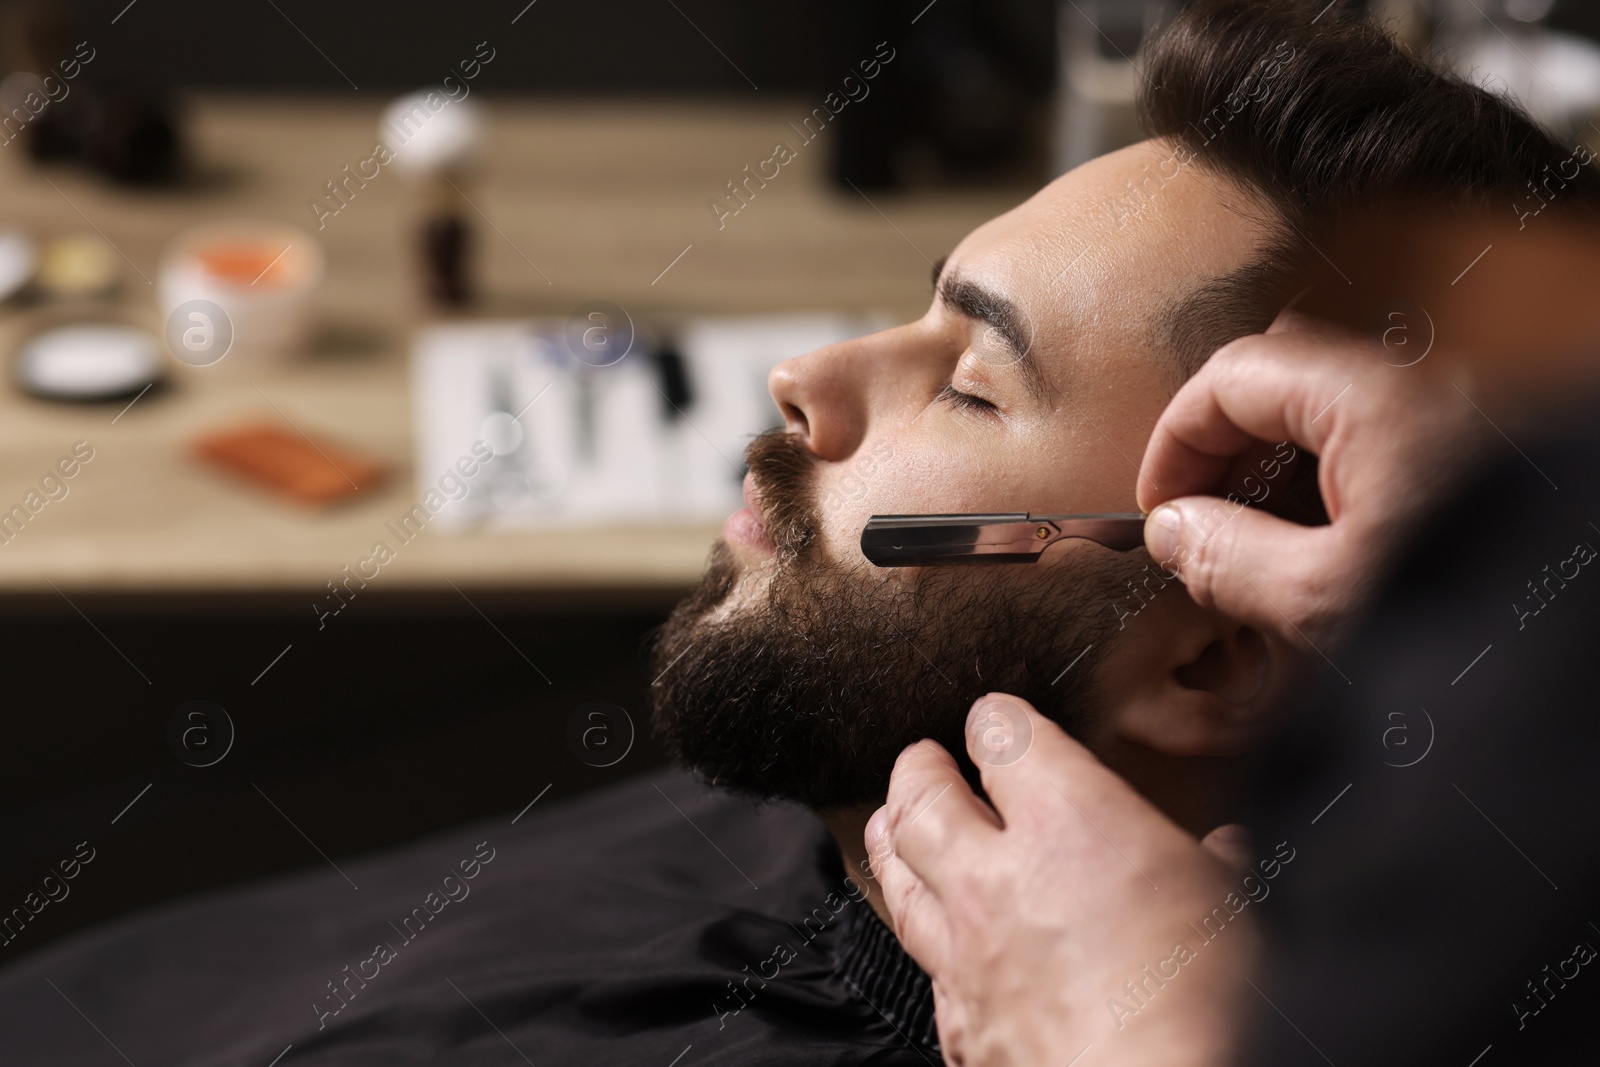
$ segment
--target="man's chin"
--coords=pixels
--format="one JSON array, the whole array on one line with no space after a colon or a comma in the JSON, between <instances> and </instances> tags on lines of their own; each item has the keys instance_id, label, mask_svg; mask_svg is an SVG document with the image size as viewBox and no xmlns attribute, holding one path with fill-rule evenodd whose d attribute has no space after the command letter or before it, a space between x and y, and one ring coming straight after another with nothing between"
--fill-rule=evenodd
<instances>
[{"instance_id":1,"label":"man's chin","mask_svg":"<svg viewBox=\"0 0 1600 1067\"><path fill-rule=\"evenodd\" d=\"M816 559L748 558L741 546L720 541L714 546L703 585L677 607L657 635L652 669L658 677L651 690L656 732L675 759L714 785L756 798L794 800L820 811L870 806L882 798L894 759L905 745L928 735L958 746L965 707L899 634L922 628L909 619L886 629L881 587L854 569Z\"/></svg>"}]
</instances>

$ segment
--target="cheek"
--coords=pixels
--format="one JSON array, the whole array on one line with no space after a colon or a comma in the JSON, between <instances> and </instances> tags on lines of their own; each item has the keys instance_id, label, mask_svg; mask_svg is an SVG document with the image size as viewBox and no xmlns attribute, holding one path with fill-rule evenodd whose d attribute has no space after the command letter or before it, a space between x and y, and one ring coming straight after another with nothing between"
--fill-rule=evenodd
<instances>
[{"instance_id":1,"label":"cheek","mask_svg":"<svg viewBox=\"0 0 1600 1067\"><path fill-rule=\"evenodd\" d=\"M860 533L871 515L991 511L1003 507L1002 500L1016 500L1027 478L1015 455L966 435L944 436L916 428L869 440L849 462L828 466L819 477L817 496L825 549L832 558L843 560L858 558Z\"/></svg>"},{"instance_id":2,"label":"cheek","mask_svg":"<svg viewBox=\"0 0 1600 1067\"><path fill-rule=\"evenodd\" d=\"M915 494L921 475L915 462L913 447L904 434L870 437L849 461L826 466L819 474L817 498L825 551L833 559L848 560L858 555L860 531L871 515L895 512L895 501L908 492Z\"/></svg>"}]
</instances>

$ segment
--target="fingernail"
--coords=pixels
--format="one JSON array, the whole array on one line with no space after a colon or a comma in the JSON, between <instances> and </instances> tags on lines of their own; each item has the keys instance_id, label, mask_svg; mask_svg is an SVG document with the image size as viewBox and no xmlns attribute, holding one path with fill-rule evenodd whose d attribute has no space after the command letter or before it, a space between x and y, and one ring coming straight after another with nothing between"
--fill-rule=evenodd
<instances>
[{"instance_id":1,"label":"fingernail","mask_svg":"<svg viewBox=\"0 0 1600 1067\"><path fill-rule=\"evenodd\" d=\"M1015 763L1030 751L1033 733L1030 716L1024 702L1005 694L990 694L980 700L969 715L966 729L968 755L977 763L993 767L1004 767Z\"/></svg>"},{"instance_id":2,"label":"fingernail","mask_svg":"<svg viewBox=\"0 0 1600 1067\"><path fill-rule=\"evenodd\" d=\"M1003 695L987 694L976 701L970 710L966 722L966 730L969 734L977 725L986 720L991 711L1001 710L1014 706L1013 702Z\"/></svg>"},{"instance_id":3,"label":"fingernail","mask_svg":"<svg viewBox=\"0 0 1600 1067\"><path fill-rule=\"evenodd\" d=\"M1145 527L1146 546L1153 557L1160 563L1169 564L1174 560L1178 552L1183 523L1182 512L1175 505L1163 504L1148 516Z\"/></svg>"}]
</instances>

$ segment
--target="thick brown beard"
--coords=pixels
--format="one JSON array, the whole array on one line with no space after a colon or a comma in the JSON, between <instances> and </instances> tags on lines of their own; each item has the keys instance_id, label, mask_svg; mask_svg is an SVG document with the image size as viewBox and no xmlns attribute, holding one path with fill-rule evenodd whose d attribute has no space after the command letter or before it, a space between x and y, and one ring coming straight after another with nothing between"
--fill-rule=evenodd
<instances>
[{"instance_id":1,"label":"thick brown beard","mask_svg":"<svg viewBox=\"0 0 1600 1067\"><path fill-rule=\"evenodd\" d=\"M790 434L765 434L746 453L777 553L763 597L751 606L719 611L740 581L740 566L724 542L714 546L705 579L653 636L654 729L674 757L718 786L761 798L790 798L822 811L880 804L895 760L905 746L931 736L965 763L963 725L972 701L996 689L1021 695L1072 732L1081 732L1093 721L1091 670L1087 663L1052 685L1071 658L1091 643L1101 646L1116 626L1115 600L1143 562L1096 549L1050 565L877 570L860 557L846 564L823 558L813 502L812 461Z\"/></svg>"}]
</instances>

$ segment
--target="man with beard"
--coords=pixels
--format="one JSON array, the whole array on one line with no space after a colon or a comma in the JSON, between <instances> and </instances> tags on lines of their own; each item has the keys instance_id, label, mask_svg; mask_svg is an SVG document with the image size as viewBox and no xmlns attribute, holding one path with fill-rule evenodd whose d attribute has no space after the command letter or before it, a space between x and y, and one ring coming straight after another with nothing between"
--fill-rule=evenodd
<instances>
[{"instance_id":1,"label":"man with beard","mask_svg":"<svg viewBox=\"0 0 1600 1067\"><path fill-rule=\"evenodd\" d=\"M1076 541L1049 549L1038 565L875 570L856 543L870 514L1135 512L1139 456L1172 391L1226 341L1265 330L1302 332L1313 347L1325 329L1284 310L1305 278L1347 286L1336 265L1319 260L1318 239L1353 212L1413 196L1462 207L1510 204L1529 174L1573 156L1507 103L1429 69L1359 18L1312 5L1197 2L1167 28L1145 58L1144 118L1157 139L1089 162L971 235L934 269L934 303L918 322L791 360L769 383L787 425L751 445L745 509L728 520L702 589L672 615L657 649L656 723L675 754L715 786L758 797L795 800L820 813L853 874L868 871L862 829L882 799L897 755L921 738L937 740L977 787L964 728L975 699L997 690L1024 698L1197 838L1240 815L1240 794L1302 654L1322 663L1318 628L1260 628L1196 605L1160 561ZM847 914L838 954L842 974L912 1040L931 1050L925 984L898 952L881 892ZM1386 404L1440 440L1465 440L1480 415L1425 364L1381 378ZM1238 463L1233 497L1306 518L1304 496L1316 464L1286 443ZM1028 725L1002 703L968 729L1012 734ZM1600 178L1584 168L1564 192L1572 203L1600 203ZM1347 604L1359 603L1380 573L1339 574ZM1374 343L1362 358L1374 367L1410 361ZM1396 534L1426 503L1420 494L1392 517ZM1203 540L1237 519L1227 507L1213 513ZM1452 473L1440 472L1428 490L1446 493ZM1005 760L1026 745L1006 736ZM1337 402L1340 382L1319 403Z\"/></svg>"},{"instance_id":2,"label":"man with beard","mask_svg":"<svg viewBox=\"0 0 1600 1067\"><path fill-rule=\"evenodd\" d=\"M1246 334L1301 326L1284 308L1322 230L1343 209L1404 192L1448 203L1514 193L1544 165L1570 156L1509 105L1427 69L1355 17L1305 4L1202 0L1180 15L1142 60L1149 141L1089 162L968 236L935 271L933 303L921 320L780 365L770 383L786 425L751 446L746 508L729 518L702 589L671 616L653 650L657 726L667 745L715 791L680 775L612 790L523 820L345 868L363 891L353 895L337 874L307 876L154 912L40 955L0 976L0 1052L31 1064L91 1062L110 1040L133 1062L223 1065L291 1064L540 1063L934 1064L940 1059L928 981L886 926L860 841L901 748L926 736L959 753L971 702L992 689L1018 694L1061 725L1195 836L1236 818L1253 756L1274 728L1276 699L1310 651L1192 602L1149 555L1067 541L1032 565L877 571L860 556L858 534L874 512L1133 512L1139 462L1152 427L1177 387L1221 345ZM1238 471L1238 498L1276 509L1299 500L1315 467L1286 446L1250 455ZM494 839L471 890L413 937L390 927L486 836ZM1418 412L1438 410L1420 372L1393 385L1416 393ZM1218 526L1250 516L1229 506L1215 515ZM1595 184L1588 171L1570 182L1575 197ZM1346 575L1352 592L1377 576Z\"/></svg>"}]
</instances>

